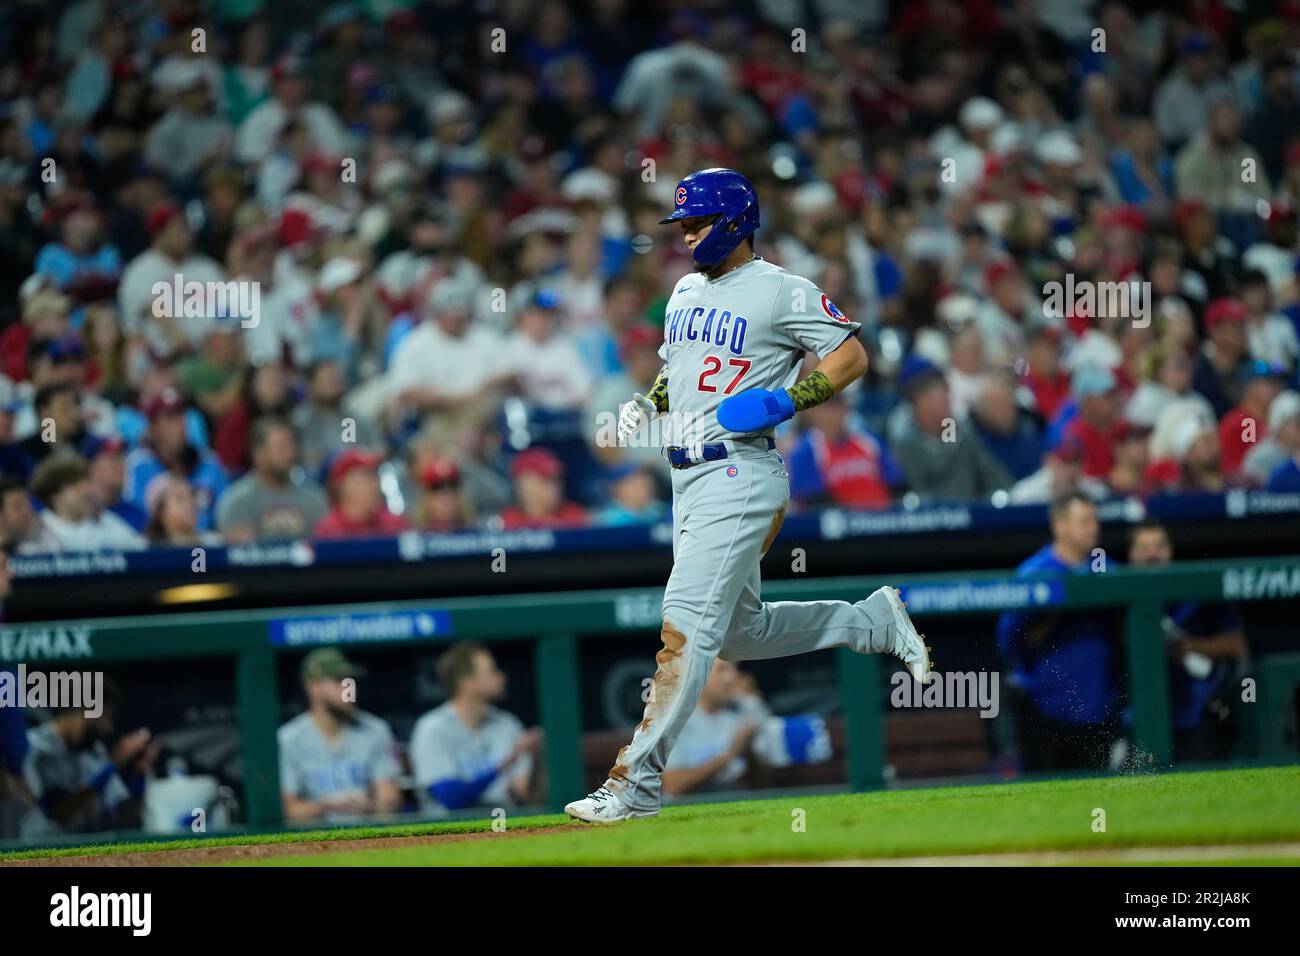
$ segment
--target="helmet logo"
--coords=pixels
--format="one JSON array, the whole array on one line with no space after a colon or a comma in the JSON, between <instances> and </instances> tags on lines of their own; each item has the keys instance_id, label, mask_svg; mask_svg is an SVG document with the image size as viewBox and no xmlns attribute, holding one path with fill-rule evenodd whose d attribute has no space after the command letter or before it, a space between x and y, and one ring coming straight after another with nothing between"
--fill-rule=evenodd
<instances>
[{"instance_id":1,"label":"helmet logo","mask_svg":"<svg viewBox=\"0 0 1300 956\"><path fill-rule=\"evenodd\" d=\"M687 196L687 191L685 187L679 186L676 191L675 196L675 202L677 206L681 206L686 202Z\"/></svg>"}]
</instances>

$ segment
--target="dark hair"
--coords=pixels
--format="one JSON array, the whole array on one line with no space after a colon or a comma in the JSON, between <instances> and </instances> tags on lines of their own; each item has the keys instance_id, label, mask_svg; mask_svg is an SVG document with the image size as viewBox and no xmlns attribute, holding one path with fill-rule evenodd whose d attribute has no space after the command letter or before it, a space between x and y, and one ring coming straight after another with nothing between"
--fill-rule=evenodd
<instances>
[{"instance_id":1,"label":"dark hair","mask_svg":"<svg viewBox=\"0 0 1300 956\"><path fill-rule=\"evenodd\" d=\"M46 458L36 469L31 479L31 490L40 501L49 507L60 492L71 485L88 478L89 470L87 463L81 456L73 454L53 454Z\"/></svg>"},{"instance_id":2,"label":"dark hair","mask_svg":"<svg viewBox=\"0 0 1300 956\"><path fill-rule=\"evenodd\" d=\"M67 392L76 395L76 388L66 383L54 383L42 386L37 390L34 400L34 408L38 414L50 404L58 395Z\"/></svg>"},{"instance_id":3,"label":"dark hair","mask_svg":"<svg viewBox=\"0 0 1300 956\"><path fill-rule=\"evenodd\" d=\"M8 475L0 475L0 504L2 504L5 496L15 491L19 491L26 494L26 489L24 485L15 479Z\"/></svg>"},{"instance_id":4,"label":"dark hair","mask_svg":"<svg viewBox=\"0 0 1300 956\"><path fill-rule=\"evenodd\" d=\"M265 444L271 432L279 427L287 429L296 436L296 433L291 423L285 418L275 415L263 415L254 421L251 430L250 451L260 450Z\"/></svg>"},{"instance_id":5,"label":"dark hair","mask_svg":"<svg viewBox=\"0 0 1300 956\"><path fill-rule=\"evenodd\" d=\"M481 653L487 653L486 647L480 643L469 641L462 641L453 645L439 657L436 666L437 677L450 698L455 695L462 680L473 674L475 658Z\"/></svg>"},{"instance_id":6,"label":"dark hair","mask_svg":"<svg viewBox=\"0 0 1300 956\"><path fill-rule=\"evenodd\" d=\"M1127 545L1130 550L1140 534L1147 531L1159 531L1169 540L1169 533L1167 527L1157 518L1148 516L1129 526L1127 534Z\"/></svg>"},{"instance_id":7,"label":"dark hair","mask_svg":"<svg viewBox=\"0 0 1300 956\"><path fill-rule=\"evenodd\" d=\"M1081 502L1090 506L1095 506L1094 500L1086 493L1078 488L1070 488L1057 494L1052 498L1049 509L1050 517L1055 520L1063 516L1074 502Z\"/></svg>"}]
</instances>

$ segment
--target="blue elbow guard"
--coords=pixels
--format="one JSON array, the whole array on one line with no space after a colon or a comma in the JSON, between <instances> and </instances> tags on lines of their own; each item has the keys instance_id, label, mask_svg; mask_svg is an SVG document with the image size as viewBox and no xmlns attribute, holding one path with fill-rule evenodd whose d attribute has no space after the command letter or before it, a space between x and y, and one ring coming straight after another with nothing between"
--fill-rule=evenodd
<instances>
[{"instance_id":1,"label":"blue elbow guard","mask_svg":"<svg viewBox=\"0 0 1300 956\"><path fill-rule=\"evenodd\" d=\"M774 426L792 417L795 413L794 404L787 390L753 389L725 399L718 408L717 418L722 427L731 432L744 433L760 431Z\"/></svg>"}]
</instances>

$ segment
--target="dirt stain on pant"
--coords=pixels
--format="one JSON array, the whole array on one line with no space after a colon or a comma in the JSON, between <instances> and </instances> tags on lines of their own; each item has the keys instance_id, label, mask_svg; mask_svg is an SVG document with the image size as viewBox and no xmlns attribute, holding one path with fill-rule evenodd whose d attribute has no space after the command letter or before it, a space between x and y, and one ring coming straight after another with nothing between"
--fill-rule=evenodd
<instances>
[{"instance_id":1,"label":"dirt stain on pant","mask_svg":"<svg viewBox=\"0 0 1300 956\"><path fill-rule=\"evenodd\" d=\"M761 547L760 556L765 555L782 527L784 518L786 513L786 506L782 505L774 515L771 524L769 531L764 540Z\"/></svg>"},{"instance_id":2,"label":"dirt stain on pant","mask_svg":"<svg viewBox=\"0 0 1300 956\"><path fill-rule=\"evenodd\" d=\"M648 730L654 720L671 701L681 677L682 656L687 640L684 634L665 619L661 629L662 648L656 655L657 668L653 680L650 700L647 704L642 721L636 726L636 734ZM628 769L622 761L629 747L623 747L616 758L616 763L609 773L609 779L625 783Z\"/></svg>"}]
</instances>

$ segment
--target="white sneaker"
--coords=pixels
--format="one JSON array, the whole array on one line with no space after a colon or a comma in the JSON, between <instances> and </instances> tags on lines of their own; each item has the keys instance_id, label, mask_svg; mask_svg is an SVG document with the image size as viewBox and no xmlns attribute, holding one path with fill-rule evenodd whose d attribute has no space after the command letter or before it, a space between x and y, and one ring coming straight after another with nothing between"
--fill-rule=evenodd
<instances>
[{"instance_id":1,"label":"white sneaker","mask_svg":"<svg viewBox=\"0 0 1300 956\"><path fill-rule=\"evenodd\" d=\"M894 639L891 653L901 659L915 680L923 684L928 682L932 673L928 647L912 623L899 589L891 587L880 588L884 593L895 619Z\"/></svg>"},{"instance_id":2,"label":"white sneaker","mask_svg":"<svg viewBox=\"0 0 1300 956\"><path fill-rule=\"evenodd\" d=\"M658 814L658 810L646 812L632 810L615 797L607 787L602 786L585 798L569 803L564 809L569 816L579 820L591 823L613 823L640 817L652 817Z\"/></svg>"}]
</instances>

